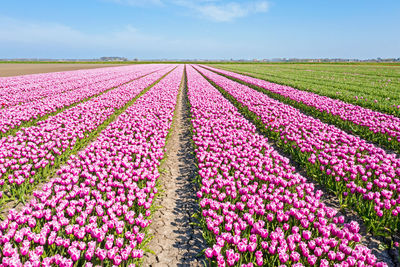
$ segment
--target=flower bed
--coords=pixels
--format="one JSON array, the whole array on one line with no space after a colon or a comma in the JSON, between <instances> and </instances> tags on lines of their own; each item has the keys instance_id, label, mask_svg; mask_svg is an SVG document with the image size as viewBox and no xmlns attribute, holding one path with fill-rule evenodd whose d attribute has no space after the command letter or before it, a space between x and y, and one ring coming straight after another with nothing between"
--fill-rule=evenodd
<instances>
[{"instance_id":1,"label":"flower bed","mask_svg":"<svg viewBox=\"0 0 400 267\"><path fill-rule=\"evenodd\" d=\"M45 180L51 174L51 170L56 169L68 159L70 155L85 147L89 141L97 135L99 131L114 119L114 114L128 104L143 90L155 82L173 68L172 66L168 69L159 71L125 85L119 87L104 94L66 110L43 121L38 122L36 126L21 129L15 136L3 137L0 141L0 171L2 175L0 182L0 203L8 200L23 199L26 193L37 183Z\"/></svg>"},{"instance_id":2,"label":"flower bed","mask_svg":"<svg viewBox=\"0 0 400 267\"><path fill-rule=\"evenodd\" d=\"M351 135L332 125L325 124L319 120L302 113L297 109L270 98L264 94L207 70L199 68L199 71L205 75L228 94L227 96L240 107L241 111L245 113L257 123L260 129L270 136L280 146L305 168L309 176L317 180L337 194L338 198L342 204L350 205L361 215L365 222L374 232L387 235L397 231L399 227L400 197L399 193L400 183L400 161L395 154L388 154L380 148L368 143L358 137Z\"/></svg>"},{"instance_id":3,"label":"flower bed","mask_svg":"<svg viewBox=\"0 0 400 267\"><path fill-rule=\"evenodd\" d=\"M165 68L165 66L153 66L145 65L140 68L128 69L130 71L123 71L118 75L113 75L113 78L103 76L98 82L69 91L56 93L47 97L42 97L38 90L24 90L20 88L10 88L9 90L1 89L0 93L7 93L23 102L21 105L15 105L9 106L3 95L1 98L4 103L0 103L1 107L0 112L0 138L14 133L22 127L27 127L35 125L37 121L45 119L49 116L61 112L70 107L86 100L91 97L94 97L108 90L133 80L150 73ZM56 91L58 90L51 86L48 91ZM24 100L33 98L35 101L24 101Z\"/></svg>"},{"instance_id":4,"label":"flower bed","mask_svg":"<svg viewBox=\"0 0 400 267\"><path fill-rule=\"evenodd\" d=\"M266 93L271 97L287 104L289 104L325 121L334 124L338 127L357 134L370 141L400 152L400 118L392 115L383 113L339 100L309 92L296 89L291 87L268 82L260 79L206 66L209 69L223 75L229 78L230 77L237 81L252 86L256 89Z\"/></svg>"},{"instance_id":5,"label":"flower bed","mask_svg":"<svg viewBox=\"0 0 400 267\"><path fill-rule=\"evenodd\" d=\"M305 178L298 174L288 160L277 153L268 143L268 139L256 133L256 127L244 118L233 105L199 74L191 67L187 67L188 95L191 106L194 145L199 171L198 181L200 188L197 194L201 209L198 217L204 230L204 236L210 247L205 250L206 257L221 266L348 266L360 265L385 266L385 263L376 263L376 258L369 249L359 244L360 238L358 223L343 224L344 218L336 216L336 211L319 202L322 192L315 190L313 184L307 183Z\"/></svg>"},{"instance_id":6,"label":"flower bed","mask_svg":"<svg viewBox=\"0 0 400 267\"><path fill-rule=\"evenodd\" d=\"M19 266L23 263L27 266L51 266L55 264L62 266L74 266L113 265L134 266L143 255L143 246L148 238L145 230L151 222L150 218L154 196L157 194L156 181L159 176L158 167L163 156L166 138L171 124L184 67L180 66L143 95L130 107L105 129L93 143L76 155L71 156L66 165L57 172L59 176L44 185L42 191L36 192L33 199L18 212L11 210L6 220L0 223L0 247L3 266Z\"/></svg>"}]
</instances>

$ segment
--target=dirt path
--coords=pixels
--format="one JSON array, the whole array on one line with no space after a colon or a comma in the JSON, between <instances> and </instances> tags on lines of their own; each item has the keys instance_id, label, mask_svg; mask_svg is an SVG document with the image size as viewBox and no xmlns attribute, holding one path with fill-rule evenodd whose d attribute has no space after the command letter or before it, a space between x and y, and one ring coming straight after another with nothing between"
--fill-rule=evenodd
<instances>
[{"instance_id":1,"label":"dirt path","mask_svg":"<svg viewBox=\"0 0 400 267\"><path fill-rule=\"evenodd\" d=\"M30 64L22 63L2 63L0 66L0 77L14 76L30 74L45 73L53 72L66 71L85 69L101 68L110 67L121 66L124 64L80 64L78 63L74 64L52 63L45 64L35 63Z\"/></svg>"},{"instance_id":2,"label":"dirt path","mask_svg":"<svg viewBox=\"0 0 400 267\"><path fill-rule=\"evenodd\" d=\"M198 255L206 246L199 227L190 224L196 221L190 216L197 211L198 207L196 200L196 191L193 179L196 174L195 159L192 153L189 113L189 109L182 89L179 96L174 118L173 128L166 146L166 159L161 167L166 170L160 177L161 186L164 191L158 199L155 205L161 208L155 212L149 231L154 237L150 242L148 246L150 250L154 251L156 255L149 253L145 255L143 266L203 266L203 257Z\"/></svg>"}]
</instances>

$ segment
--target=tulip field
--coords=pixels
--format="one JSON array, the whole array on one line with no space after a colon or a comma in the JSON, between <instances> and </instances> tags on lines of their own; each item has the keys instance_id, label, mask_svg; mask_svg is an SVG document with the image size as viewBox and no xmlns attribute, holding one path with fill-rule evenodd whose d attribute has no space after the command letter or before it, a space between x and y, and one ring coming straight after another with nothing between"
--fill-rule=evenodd
<instances>
[{"instance_id":1,"label":"tulip field","mask_svg":"<svg viewBox=\"0 0 400 267\"><path fill-rule=\"evenodd\" d=\"M271 82L289 86L306 91L312 92L351 103L374 110L396 115L400 116L400 93L397 91L400 84L400 66L397 64L345 64L340 64L239 64L220 64L214 65L215 67L237 72L261 79L265 79Z\"/></svg>"},{"instance_id":2,"label":"tulip field","mask_svg":"<svg viewBox=\"0 0 400 267\"><path fill-rule=\"evenodd\" d=\"M165 197L160 181L163 177L162 163L168 156L166 145L177 121L176 109L186 106L189 118L191 147L196 164L194 177L185 177L195 190L193 196L197 201L198 211L193 214L207 247L198 253L206 266L395 266L395 260L390 261L380 255L385 249L374 251L364 237L365 231L376 237L384 237L386 249L396 250L399 245L397 238L400 228L400 122L398 111L388 112L390 106L369 106L345 97L334 97L322 90L308 90L285 83L277 84L277 75L268 76L269 70L260 76L243 74L245 69L215 65L183 64L139 64L133 65L0 78L0 220L0 266L145 266L144 259L148 253L152 253L150 228L154 222L153 214L160 208L156 203L158 198ZM333 195L342 207L353 210L359 220L348 219L345 211L324 202L324 193ZM372 79L366 71L364 79ZM262 73L261 67L254 72ZM333 84L330 79L325 86Z\"/></svg>"}]
</instances>

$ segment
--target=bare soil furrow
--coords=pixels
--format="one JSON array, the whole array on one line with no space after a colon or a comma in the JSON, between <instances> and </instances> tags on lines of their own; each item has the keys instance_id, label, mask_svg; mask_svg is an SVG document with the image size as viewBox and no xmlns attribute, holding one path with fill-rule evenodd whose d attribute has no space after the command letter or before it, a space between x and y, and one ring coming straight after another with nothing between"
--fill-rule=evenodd
<instances>
[{"instance_id":1,"label":"bare soil furrow","mask_svg":"<svg viewBox=\"0 0 400 267\"><path fill-rule=\"evenodd\" d=\"M165 170L160 177L160 184L163 191L155 204L161 207L155 212L149 233L155 237L149 242L149 248L156 254L146 253L143 266L204 266L203 261L204 257L201 252L205 249L206 245L201 233L200 228L195 225L196 220L191 216L198 211L198 204L196 200L196 188L193 180L197 172L194 156L192 152L190 125L190 112L186 100L184 89L182 88L178 98L172 130L166 146L166 159L160 167Z\"/></svg>"}]
</instances>

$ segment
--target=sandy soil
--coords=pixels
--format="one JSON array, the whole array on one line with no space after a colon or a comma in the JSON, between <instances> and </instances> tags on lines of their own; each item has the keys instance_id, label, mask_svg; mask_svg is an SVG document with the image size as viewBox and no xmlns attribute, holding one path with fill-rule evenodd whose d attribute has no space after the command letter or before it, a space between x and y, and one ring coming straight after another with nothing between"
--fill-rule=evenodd
<instances>
[{"instance_id":1,"label":"sandy soil","mask_svg":"<svg viewBox=\"0 0 400 267\"><path fill-rule=\"evenodd\" d=\"M15 76L29 74L44 73L64 71L67 71L83 69L90 69L97 68L118 66L122 66L124 64L118 65L120 64L68 64L60 63L42 64L38 63L33 64L17 63L5 63L0 65L0 77Z\"/></svg>"}]
</instances>

